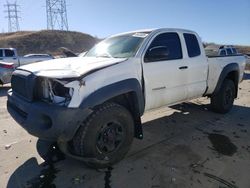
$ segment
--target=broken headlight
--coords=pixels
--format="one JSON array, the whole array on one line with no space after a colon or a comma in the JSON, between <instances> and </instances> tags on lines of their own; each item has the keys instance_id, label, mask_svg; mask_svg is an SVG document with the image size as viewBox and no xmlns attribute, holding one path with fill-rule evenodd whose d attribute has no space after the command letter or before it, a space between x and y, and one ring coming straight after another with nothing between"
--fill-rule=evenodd
<instances>
[{"instance_id":1,"label":"broken headlight","mask_svg":"<svg viewBox=\"0 0 250 188\"><path fill-rule=\"evenodd\" d=\"M38 97L44 101L50 103L56 104L62 106L68 106L68 105L70 102L73 95L73 88L70 88L63 86L68 83L67 82L56 79L41 78L39 79L38 90Z\"/></svg>"}]
</instances>

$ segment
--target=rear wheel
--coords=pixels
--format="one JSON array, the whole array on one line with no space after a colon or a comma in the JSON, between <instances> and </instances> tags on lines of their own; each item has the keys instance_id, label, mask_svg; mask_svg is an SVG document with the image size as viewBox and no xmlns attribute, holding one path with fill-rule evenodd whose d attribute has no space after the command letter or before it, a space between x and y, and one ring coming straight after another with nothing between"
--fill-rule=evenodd
<instances>
[{"instance_id":1,"label":"rear wheel","mask_svg":"<svg viewBox=\"0 0 250 188\"><path fill-rule=\"evenodd\" d=\"M236 91L235 89L235 85L233 81L228 79L225 79L221 87L219 93L211 97L211 102L212 110L219 113L226 113L230 111L233 105L234 100Z\"/></svg>"},{"instance_id":2,"label":"rear wheel","mask_svg":"<svg viewBox=\"0 0 250 188\"><path fill-rule=\"evenodd\" d=\"M125 155L128 151L132 142L134 135L134 122L132 116L128 110L122 106L115 103L105 103L105 104L97 108L90 116L82 125L78 131L73 139L73 147L75 154L80 156L97 159L96 162L91 162L89 165L95 168L104 168L109 166L121 160ZM103 162L99 163L98 160Z\"/></svg>"}]
</instances>

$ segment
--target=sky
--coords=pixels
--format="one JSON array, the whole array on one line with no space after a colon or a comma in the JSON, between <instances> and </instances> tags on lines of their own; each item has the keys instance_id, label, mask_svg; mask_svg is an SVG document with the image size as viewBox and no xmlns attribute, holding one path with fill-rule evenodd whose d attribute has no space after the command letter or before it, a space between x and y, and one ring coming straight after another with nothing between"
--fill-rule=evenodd
<instances>
[{"instance_id":1,"label":"sky","mask_svg":"<svg viewBox=\"0 0 250 188\"><path fill-rule=\"evenodd\" d=\"M88 0L66 0L68 17L69 30L87 33L100 38L104 38L113 34L139 29L152 28L180 28L194 30L199 34L204 42L213 42L221 44L229 44L250 45L250 0L156 0L152 1L146 0ZM11 3L16 1L20 6L20 26L21 30L41 30L47 28L46 13L46 0L7 0ZM8 32L8 23L5 17L4 8L5 0L0 0L0 32Z\"/></svg>"}]
</instances>

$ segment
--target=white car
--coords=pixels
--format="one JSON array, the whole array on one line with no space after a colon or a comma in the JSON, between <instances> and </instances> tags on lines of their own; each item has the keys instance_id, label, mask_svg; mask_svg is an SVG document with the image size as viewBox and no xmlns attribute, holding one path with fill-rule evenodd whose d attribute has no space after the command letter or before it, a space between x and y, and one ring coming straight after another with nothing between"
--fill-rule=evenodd
<instances>
[{"instance_id":1,"label":"white car","mask_svg":"<svg viewBox=\"0 0 250 188\"><path fill-rule=\"evenodd\" d=\"M37 62L49 60L54 58L50 55L46 54L29 54L23 57L19 56L18 55L17 50L14 48L0 48L0 62L3 62L14 63L15 68L16 67L20 66Z\"/></svg>"},{"instance_id":2,"label":"white car","mask_svg":"<svg viewBox=\"0 0 250 188\"><path fill-rule=\"evenodd\" d=\"M22 57L27 58L45 58L54 59L52 58L54 57L49 54L27 54Z\"/></svg>"},{"instance_id":3,"label":"white car","mask_svg":"<svg viewBox=\"0 0 250 188\"><path fill-rule=\"evenodd\" d=\"M220 57L206 57L200 37L195 32L181 29L153 29L128 32L112 36L102 41L81 57L58 59L50 61L23 66L14 71L12 78L12 89L8 93L7 108L12 117L25 129L31 134L46 140L57 141L63 152L75 158L80 159L93 167L100 168L109 166L121 160L129 150L134 137L142 139L143 135L141 117L146 111L164 106L169 106L203 96L210 97L212 109L216 112L227 113L233 106L234 99L237 97L238 85L242 79L245 66L245 57L241 55Z\"/></svg>"}]
</instances>

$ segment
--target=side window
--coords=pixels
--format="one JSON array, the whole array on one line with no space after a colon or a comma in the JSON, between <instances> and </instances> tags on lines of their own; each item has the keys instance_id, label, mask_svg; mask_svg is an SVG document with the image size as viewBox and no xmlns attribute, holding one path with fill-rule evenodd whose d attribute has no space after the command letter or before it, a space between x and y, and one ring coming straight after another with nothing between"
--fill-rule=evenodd
<instances>
[{"instance_id":1,"label":"side window","mask_svg":"<svg viewBox=\"0 0 250 188\"><path fill-rule=\"evenodd\" d=\"M232 52L230 48L226 48L227 54L228 55L232 55Z\"/></svg>"},{"instance_id":2,"label":"side window","mask_svg":"<svg viewBox=\"0 0 250 188\"><path fill-rule=\"evenodd\" d=\"M233 54L237 54L237 50L234 48L232 48L232 50Z\"/></svg>"},{"instance_id":3,"label":"side window","mask_svg":"<svg viewBox=\"0 0 250 188\"><path fill-rule=\"evenodd\" d=\"M6 49L5 52L5 57L14 57L15 55L14 51L12 50Z\"/></svg>"},{"instance_id":4,"label":"side window","mask_svg":"<svg viewBox=\"0 0 250 188\"><path fill-rule=\"evenodd\" d=\"M195 57L200 55L201 53L199 45L199 43L196 36L193 34L189 34L185 33L183 34L184 36L185 41L187 48L189 58L190 57Z\"/></svg>"},{"instance_id":5,"label":"side window","mask_svg":"<svg viewBox=\"0 0 250 188\"><path fill-rule=\"evenodd\" d=\"M226 51L224 49L220 51L220 56L226 56Z\"/></svg>"},{"instance_id":6,"label":"side window","mask_svg":"<svg viewBox=\"0 0 250 188\"><path fill-rule=\"evenodd\" d=\"M3 57L3 50L0 49L0 57Z\"/></svg>"},{"instance_id":7,"label":"side window","mask_svg":"<svg viewBox=\"0 0 250 188\"><path fill-rule=\"evenodd\" d=\"M144 59L145 62L152 62L170 60L181 59L182 57L182 52L181 43L179 37L180 36L176 33L162 33L164 34L160 34L153 40L146 53Z\"/></svg>"}]
</instances>

